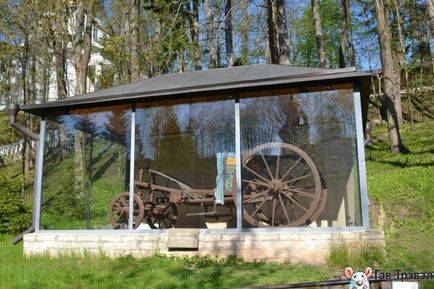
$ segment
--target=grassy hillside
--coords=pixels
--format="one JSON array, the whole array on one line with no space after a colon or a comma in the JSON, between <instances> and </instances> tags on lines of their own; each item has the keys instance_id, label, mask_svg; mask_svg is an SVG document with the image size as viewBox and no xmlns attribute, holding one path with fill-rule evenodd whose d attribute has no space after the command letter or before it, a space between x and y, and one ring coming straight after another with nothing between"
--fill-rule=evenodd
<instances>
[{"instance_id":1,"label":"grassy hillside","mask_svg":"<svg viewBox=\"0 0 434 289\"><path fill-rule=\"evenodd\" d=\"M14 247L10 244L11 236L0 236L0 289L8 288L229 288L252 285L263 285L321 281L339 277L343 267L350 265L357 268L369 265L384 272L392 272L396 269L411 272L424 271L434 271L434 123L417 124L416 130L412 131L405 124L402 128L402 136L408 152L401 155L391 155L388 150L387 127L378 127L373 130L373 143L366 151L371 221L371 227L384 229L387 241L386 256L377 251L364 252L357 259L351 258L347 255L338 256L326 267L304 266L285 264L246 263L236 258L217 260L210 258L175 259L159 256L137 260L130 258L111 260L104 257L65 257L58 259L51 259L44 257L26 259L22 258L22 245ZM434 282L424 283L424 288L434 288Z\"/></svg>"},{"instance_id":2,"label":"grassy hillside","mask_svg":"<svg viewBox=\"0 0 434 289\"><path fill-rule=\"evenodd\" d=\"M401 129L403 141L408 152L400 155L391 155L388 150L388 136L386 127L376 128L373 132L374 140L372 145L366 150L368 181L368 187L370 203L371 227L381 228L385 231L387 243L387 253L385 266L391 269L398 268L409 270L434 270L434 121L416 125L416 129L412 132L406 124Z\"/></svg>"}]
</instances>

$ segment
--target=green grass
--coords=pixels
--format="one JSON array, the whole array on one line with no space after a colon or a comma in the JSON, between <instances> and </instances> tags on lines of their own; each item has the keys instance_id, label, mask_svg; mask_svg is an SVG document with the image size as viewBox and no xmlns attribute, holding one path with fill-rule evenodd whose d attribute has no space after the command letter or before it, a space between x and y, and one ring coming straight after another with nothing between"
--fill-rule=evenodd
<instances>
[{"instance_id":1,"label":"green grass","mask_svg":"<svg viewBox=\"0 0 434 289\"><path fill-rule=\"evenodd\" d=\"M26 259L22 257L22 244L14 247L10 244L11 236L0 236L0 289L21 288L229 288L258 285L265 285L320 281L339 278L343 267L350 265L354 268L362 268L368 265L383 272L394 272L395 268L409 272L434 271L434 123L417 124L415 131L411 131L405 124L402 128L402 136L408 152L400 155L394 155L389 152L387 130L386 126L373 129L373 144L366 149L368 187L370 203L371 227L384 229L387 243L385 254L375 248L364 248L359 254L355 254L342 246L331 251L328 266L323 267L270 263L247 263L235 258L224 259L204 258L173 258L158 256L143 259L121 258L112 260L105 257L90 257L64 256L60 258L34 257ZM424 283L424 288L434 288L434 282Z\"/></svg>"},{"instance_id":2,"label":"green grass","mask_svg":"<svg viewBox=\"0 0 434 289\"><path fill-rule=\"evenodd\" d=\"M388 137L386 127L381 127L374 130L374 143L366 150L368 187L370 203L371 226L385 230L387 244L386 248L387 258L383 266L390 269L399 268L406 270L434 270L434 123L417 124L415 131L411 131L406 124L401 128L402 138L407 150L406 154L394 155L388 152Z\"/></svg>"},{"instance_id":3,"label":"green grass","mask_svg":"<svg viewBox=\"0 0 434 289\"><path fill-rule=\"evenodd\" d=\"M41 218L41 223L44 229L97 229L109 227L107 216L107 206L111 199L119 193L124 191L124 182L125 172L121 169L124 161L120 156L118 147L102 140L95 140L93 143L93 149L92 166L89 165L89 155L86 157L87 170L91 170L92 180L91 186L87 186L85 191L91 188L91 197L88 199L80 193L74 190L74 178L75 170L74 155L70 152L61 157L60 150L49 151L44 161L43 192L42 202L43 206ZM89 206L91 219L87 225L85 213L87 204ZM88 147L87 152L89 154L89 149Z\"/></svg>"},{"instance_id":4,"label":"green grass","mask_svg":"<svg viewBox=\"0 0 434 289\"><path fill-rule=\"evenodd\" d=\"M143 259L123 258L112 260L102 256L97 258L88 256L82 257L65 256L57 259L42 257L22 258L22 246L11 247L9 237L4 237L0 242L0 289L30 288L139 288L231 288L252 285L260 285L320 281L333 277L331 272L314 266L297 266L289 264L282 265L275 263L266 264L262 263L248 263L236 258L221 259L209 258L173 258L158 256Z\"/></svg>"}]
</instances>

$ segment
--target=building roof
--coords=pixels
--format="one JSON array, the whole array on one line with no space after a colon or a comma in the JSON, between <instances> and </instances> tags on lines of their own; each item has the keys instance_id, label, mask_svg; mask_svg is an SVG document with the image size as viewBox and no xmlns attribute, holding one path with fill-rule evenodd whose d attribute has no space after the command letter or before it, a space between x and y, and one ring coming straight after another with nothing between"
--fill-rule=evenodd
<instances>
[{"instance_id":1,"label":"building roof","mask_svg":"<svg viewBox=\"0 0 434 289\"><path fill-rule=\"evenodd\" d=\"M332 81L341 80L348 80L369 77L370 74L359 72L354 68L332 69L310 68L290 65L261 64L232 67L163 75L157 77L137 81L129 84L117 86L65 99L47 103L22 105L21 110L39 115L46 111L52 111L92 105L106 105L167 97L188 97L231 93L261 88L268 88L285 85L303 85L312 82L320 82L327 84Z\"/></svg>"}]
</instances>

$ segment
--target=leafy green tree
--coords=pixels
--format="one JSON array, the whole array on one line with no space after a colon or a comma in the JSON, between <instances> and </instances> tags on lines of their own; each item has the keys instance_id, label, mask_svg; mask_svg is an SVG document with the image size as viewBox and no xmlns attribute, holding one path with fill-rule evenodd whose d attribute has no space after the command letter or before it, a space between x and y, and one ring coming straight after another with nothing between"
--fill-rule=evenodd
<instances>
[{"instance_id":1,"label":"leafy green tree","mask_svg":"<svg viewBox=\"0 0 434 289\"><path fill-rule=\"evenodd\" d=\"M325 53L325 57L327 58L330 67L338 67L339 61L339 42L342 29L341 22L335 20L343 18L341 8L335 0L322 0L320 3L319 15L320 13L321 23ZM297 40L294 44L295 54L295 63L313 67L319 67L321 63L317 50L314 24L312 20L313 16L311 7L306 7L303 12L302 17L294 22L295 36Z\"/></svg>"}]
</instances>

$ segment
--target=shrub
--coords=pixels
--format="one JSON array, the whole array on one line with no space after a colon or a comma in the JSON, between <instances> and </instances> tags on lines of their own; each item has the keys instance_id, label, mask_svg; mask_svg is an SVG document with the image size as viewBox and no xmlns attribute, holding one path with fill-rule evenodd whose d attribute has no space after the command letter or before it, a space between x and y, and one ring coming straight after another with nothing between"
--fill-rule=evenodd
<instances>
[{"instance_id":1,"label":"shrub","mask_svg":"<svg viewBox=\"0 0 434 289\"><path fill-rule=\"evenodd\" d=\"M2 170L0 173L0 234L15 233L20 232L29 227L31 223L31 206L25 203L20 196L20 179L17 177L14 178L8 170Z\"/></svg>"}]
</instances>

